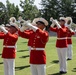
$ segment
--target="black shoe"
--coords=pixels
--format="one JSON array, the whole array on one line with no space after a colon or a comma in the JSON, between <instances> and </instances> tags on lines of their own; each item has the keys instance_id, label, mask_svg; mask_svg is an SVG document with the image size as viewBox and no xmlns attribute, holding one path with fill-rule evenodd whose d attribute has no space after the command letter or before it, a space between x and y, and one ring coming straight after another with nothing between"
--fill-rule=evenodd
<instances>
[{"instance_id":1,"label":"black shoe","mask_svg":"<svg viewBox=\"0 0 76 75\"><path fill-rule=\"evenodd\" d=\"M60 71L60 74L66 74L68 72Z\"/></svg>"},{"instance_id":2,"label":"black shoe","mask_svg":"<svg viewBox=\"0 0 76 75\"><path fill-rule=\"evenodd\" d=\"M69 58L68 58L67 60L73 60Z\"/></svg>"}]
</instances>

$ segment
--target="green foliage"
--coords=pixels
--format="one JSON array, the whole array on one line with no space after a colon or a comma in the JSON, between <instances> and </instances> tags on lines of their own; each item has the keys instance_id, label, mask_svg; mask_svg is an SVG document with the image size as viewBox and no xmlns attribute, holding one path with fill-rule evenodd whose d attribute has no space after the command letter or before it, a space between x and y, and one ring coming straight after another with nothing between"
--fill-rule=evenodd
<instances>
[{"instance_id":1,"label":"green foliage","mask_svg":"<svg viewBox=\"0 0 76 75\"><path fill-rule=\"evenodd\" d=\"M73 0L61 0L59 4L61 5L59 5L61 9L60 15L61 13L62 15L63 16L72 16L72 15L74 12L75 6L73 4Z\"/></svg>"},{"instance_id":2,"label":"green foliage","mask_svg":"<svg viewBox=\"0 0 76 75\"><path fill-rule=\"evenodd\" d=\"M19 16L21 16L25 19L29 19L32 20L36 17L39 17L40 16L40 12L37 7L38 6L34 5L34 0L23 0L25 1L20 0L20 5L23 10L24 11L20 11L19 7L18 6L18 5L15 6L13 2L13 4L8 1L10 0L6 0L6 7L1 1L0 4L0 24L4 23L3 24L9 23L8 22L9 18L13 16L14 16L17 20Z\"/></svg>"},{"instance_id":3,"label":"green foliage","mask_svg":"<svg viewBox=\"0 0 76 75\"><path fill-rule=\"evenodd\" d=\"M0 3L0 24L4 23L6 15L6 9L5 5L1 2Z\"/></svg>"},{"instance_id":4,"label":"green foliage","mask_svg":"<svg viewBox=\"0 0 76 75\"><path fill-rule=\"evenodd\" d=\"M8 23L9 18L13 16L17 18L19 17L20 11L17 5L16 7L15 5L10 3L9 0L6 1L6 7L1 1L0 4L0 24L4 24Z\"/></svg>"},{"instance_id":5,"label":"green foliage","mask_svg":"<svg viewBox=\"0 0 76 75\"><path fill-rule=\"evenodd\" d=\"M7 5L6 9L7 7L7 14L8 18L12 17L13 16L17 18L18 18L18 17L20 13L20 11L18 5L15 6L14 3L12 5L9 1L9 0L6 1L6 7Z\"/></svg>"},{"instance_id":6,"label":"green foliage","mask_svg":"<svg viewBox=\"0 0 76 75\"><path fill-rule=\"evenodd\" d=\"M27 19L31 19L31 20L38 16L39 14L39 10L38 9L34 4L34 0L26 0L22 1L19 2L21 2L20 5L23 10L22 12L23 14L22 13L23 18Z\"/></svg>"},{"instance_id":7,"label":"green foliage","mask_svg":"<svg viewBox=\"0 0 76 75\"><path fill-rule=\"evenodd\" d=\"M13 4L8 1L10 0L6 0L6 7L1 1L0 4L0 24L4 23L4 24L8 23L9 18L13 16L17 18L16 19L20 16L21 16L25 19L29 19L32 20L37 17L42 17L46 19L47 21L48 19L49 25L51 24L49 20L51 16L52 17L56 19L57 19L61 16L72 16L70 17L75 18L76 16L76 12L74 12L76 5L72 4L74 3L73 0L41 0L40 5L42 6L41 9L38 9L36 5L34 5L34 1L36 0L23 0L25 1L20 0L20 6L22 9L22 10L21 12L19 8L16 4L16 6ZM47 29L49 28L48 26Z\"/></svg>"},{"instance_id":8,"label":"green foliage","mask_svg":"<svg viewBox=\"0 0 76 75\"><path fill-rule=\"evenodd\" d=\"M42 16L48 20L49 22L49 18L52 17L56 19L60 17L61 16L72 16L73 12L74 12L75 6L73 4L73 0L41 0L41 4L43 8L41 9L42 13Z\"/></svg>"}]
</instances>

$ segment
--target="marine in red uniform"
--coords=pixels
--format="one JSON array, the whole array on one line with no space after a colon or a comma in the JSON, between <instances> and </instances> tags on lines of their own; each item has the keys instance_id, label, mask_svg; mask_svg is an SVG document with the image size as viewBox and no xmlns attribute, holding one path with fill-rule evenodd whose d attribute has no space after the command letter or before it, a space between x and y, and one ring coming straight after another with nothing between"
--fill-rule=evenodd
<instances>
[{"instance_id":1,"label":"marine in red uniform","mask_svg":"<svg viewBox=\"0 0 76 75\"><path fill-rule=\"evenodd\" d=\"M15 33L19 30L13 25L11 25L6 27L0 26L0 30L4 32L2 34L0 31L0 39L4 39L3 44L3 49L2 56L4 64L4 75L15 75L15 64L16 50L16 43L18 39L18 35Z\"/></svg>"},{"instance_id":2,"label":"marine in red uniform","mask_svg":"<svg viewBox=\"0 0 76 75\"><path fill-rule=\"evenodd\" d=\"M31 47L30 56L30 64L32 75L46 75L46 58L45 47L48 40L48 35L49 37L48 33L43 29L48 25L48 22L43 18L37 18L36 22L35 22L37 25L38 26L34 26L28 23L24 23L24 24L23 28L20 29L19 34L20 36L24 36L25 38L29 39L30 47ZM34 31L31 33L27 33L27 31L24 35L23 30L24 29L26 28L24 27L28 27L32 29Z\"/></svg>"},{"instance_id":3,"label":"marine in red uniform","mask_svg":"<svg viewBox=\"0 0 76 75\"><path fill-rule=\"evenodd\" d=\"M67 60L71 60L72 58L73 53L72 46L72 36L75 34L74 29L73 31L71 27L72 23L72 18L70 17L66 17L66 25L65 23L66 27L70 30L67 31L67 41L68 45L67 50Z\"/></svg>"},{"instance_id":4,"label":"marine in red uniform","mask_svg":"<svg viewBox=\"0 0 76 75\"><path fill-rule=\"evenodd\" d=\"M67 27L65 27L65 18L64 17L60 17L59 22L59 24L57 20L54 20L52 26L51 24L50 30L56 32L57 33L57 37L56 46L59 59L60 71L61 74L66 73L67 73L67 63L66 59L67 47ZM56 27L53 26L56 25Z\"/></svg>"},{"instance_id":5,"label":"marine in red uniform","mask_svg":"<svg viewBox=\"0 0 76 75\"><path fill-rule=\"evenodd\" d=\"M72 46L72 36L76 33L74 31L72 32L69 30L67 34L67 41L68 45L67 52L67 60L71 60L72 58L73 53Z\"/></svg>"},{"instance_id":6,"label":"marine in red uniform","mask_svg":"<svg viewBox=\"0 0 76 75\"><path fill-rule=\"evenodd\" d=\"M26 34L32 34L33 32L33 30L32 29L28 29L26 30L21 34L24 34L24 35L19 35L23 38L25 38L25 33ZM29 39L28 41L28 45L29 55L30 53L31 47L31 43Z\"/></svg>"},{"instance_id":7,"label":"marine in red uniform","mask_svg":"<svg viewBox=\"0 0 76 75\"><path fill-rule=\"evenodd\" d=\"M30 34L34 33L33 32L33 30L32 29L27 27L25 31L24 32L24 28L22 32L24 33L22 34L27 34L25 33ZM28 46L29 52L30 54L31 47L31 43L29 39L28 42ZM38 25L34 22L36 22L37 18L36 18L32 21L32 25L34 26ZM25 38L25 35L21 35L22 38ZM22 22L22 19L21 20Z\"/></svg>"}]
</instances>

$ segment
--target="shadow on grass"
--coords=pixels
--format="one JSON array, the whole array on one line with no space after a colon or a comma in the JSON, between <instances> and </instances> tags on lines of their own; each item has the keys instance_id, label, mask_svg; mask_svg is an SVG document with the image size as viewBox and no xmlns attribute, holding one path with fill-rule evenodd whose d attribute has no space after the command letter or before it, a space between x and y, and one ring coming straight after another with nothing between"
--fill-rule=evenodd
<instances>
[{"instance_id":1,"label":"shadow on grass","mask_svg":"<svg viewBox=\"0 0 76 75\"><path fill-rule=\"evenodd\" d=\"M29 43L27 42L20 42L23 43Z\"/></svg>"},{"instance_id":2,"label":"shadow on grass","mask_svg":"<svg viewBox=\"0 0 76 75\"><path fill-rule=\"evenodd\" d=\"M19 50L16 52L23 52L28 51L30 50Z\"/></svg>"},{"instance_id":3,"label":"shadow on grass","mask_svg":"<svg viewBox=\"0 0 76 75\"><path fill-rule=\"evenodd\" d=\"M59 73L54 73L52 74L47 74L50 75L63 75Z\"/></svg>"},{"instance_id":4,"label":"shadow on grass","mask_svg":"<svg viewBox=\"0 0 76 75\"><path fill-rule=\"evenodd\" d=\"M3 62L0 62L0 64L3 64Z\"/></svg>"},{"instance_id":5,"label":"shadow on grass","mask_svg":"<svg viewBox=\"0 0 76 75\"><path fill-rule=\"evenodd\" d=\"M28 55L19 57L20 58L26 58L30 56Z\"/></svg>"},{"instance_id":6,"label":"shadow on grass","mask_svg":"<svg viewBox=\"0 0 76 75\"><path fill-rule=\"evenodd\" d=\"M1 53L0 56L2 55Z\"/></svg>"},{"instance_id":7,"label":"shadow on grass","mask_svg":"<svg viewBox=\"0 0 76 75\"><path fill-rule=\"evenodd\" d=\"M76 68L72 68L74 69L71 71L76 72Z\"/></svg>"},{"instance_id":8,"label":"shadow on grass","mask_svg":"<svg viewBox=\"0 0 76 75\"><path fill-rule=\"evenodd\" d=\"M59 62L59 60L54 60L51 62L49 63L54 63L58 64Z\"/></svg>"},{"instance_id":9,"label":"shadow on grass","mask_svg":"<svg viewBox=\"0 0 76 75\"><path fill-rule=\"evenodd\" d=\"M29 42L23 42L16 44L18 45L22 45L22 43L23 43L27 44Z\"/></svg>"},{"instance_id":10,"label":"shadow on grass","mask_svg":"<svg viewBox=\"0 0 76 75\"><path fill-rule=\"evenodd\" d=\"M22 69L28 68L31 66L29 65L25 65L27 66L23 66L15 67L15 71L24 70Z\"/></svg>"}]
</instances>

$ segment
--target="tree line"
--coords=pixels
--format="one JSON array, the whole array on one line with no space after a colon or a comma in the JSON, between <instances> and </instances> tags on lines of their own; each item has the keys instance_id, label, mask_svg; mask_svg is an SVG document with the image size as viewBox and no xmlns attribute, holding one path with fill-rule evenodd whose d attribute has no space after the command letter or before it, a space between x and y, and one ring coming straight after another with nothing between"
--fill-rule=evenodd
<instances>
[{"instance_id":1,"label":"tree line","mask_svg":"<svg viewBox=\"0 0 76 75\"><path fill-rule=\"evenodd\" d=\"M38 17L42 17L46 19L46 21L47 19L50 25L50 20L49 22L50 17L52 17L56 19L57 19L61 16L67 17L68 16L72 17L74 20L75 23L76 13L75 7L76 7L74 0L41 0L40 4L41 6L40 10L39 7L38 9L36 5L34 5L35 0L23 0L25 1L20 0L20 6L22 10L22 12L19 8L17 4L15 7L14 3L10 3L9 0L6 0L6 5L4 5L1 1L0 4L0 24L4 23L3 24L9 23L8 22L9 18L13 16L16 17L17 20L19 16L23 16L21 17L26 20L27 19L33 20L34 18Z\"/></svg>"}]
</instances>

